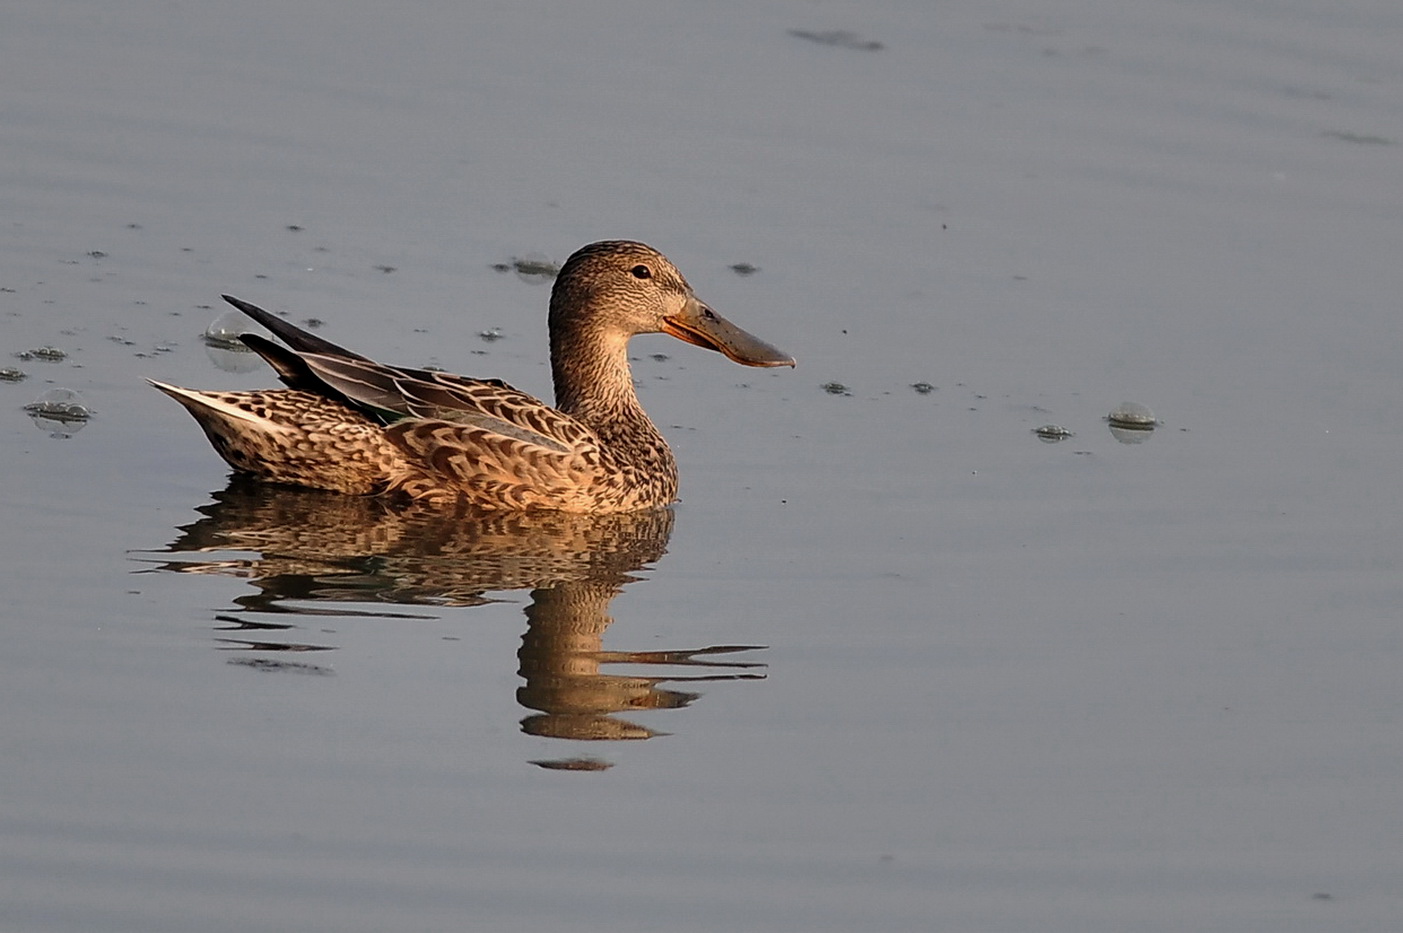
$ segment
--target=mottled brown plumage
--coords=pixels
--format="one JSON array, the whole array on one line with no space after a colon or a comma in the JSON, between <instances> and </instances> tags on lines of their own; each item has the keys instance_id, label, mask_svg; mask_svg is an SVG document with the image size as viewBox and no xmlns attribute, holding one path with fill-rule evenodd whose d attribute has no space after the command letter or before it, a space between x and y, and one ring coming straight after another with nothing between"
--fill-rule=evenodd
<instances>
[{"instance_id":1,"label":"mottled brown plumage","mask_svg":"<svg viewBox=\"0 0 1403 933\"><path fill-rule=\"evenodd\" d=\"M393 493L428 501L464 500L486 509L553 509L574 512L623 512L666 505L677 497L677 468L672 452L637 400L627 359L627 341L636 334L663 332L753 366L793 366L793 359L724 320L695 297L684 277L661 253L635 241L606 241L583 247L562 266L551 295L549 323L556 408L504 383L381 364L332 344L252 305L226 295L226 299L281 338L286 347L251 334L241 339L271 364L289 389L209 393L152 382L191 411L217 450L235 469L267 480L355 494Z\"/></svg>"}]
</instances>

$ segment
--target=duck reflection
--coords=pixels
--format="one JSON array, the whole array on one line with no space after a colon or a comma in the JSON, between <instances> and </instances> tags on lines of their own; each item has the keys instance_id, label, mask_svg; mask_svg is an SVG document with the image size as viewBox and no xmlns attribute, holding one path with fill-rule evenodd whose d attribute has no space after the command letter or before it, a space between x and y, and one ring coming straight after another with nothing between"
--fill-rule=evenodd
<instances>
[{"instance_id":1,"label":"duck reflection","mask_svg":"<svg viewBox=\"0 0 1403 933\"><path fill-rule=\"evenodd\" d=\"M675 516L670 510L600 516L554 513L494 513L392 504L380 499L276 487L234 479L164 551L182 556L161 563L157 569L185 573L217 573L247 578L255 590L235 599L240 611L216 617L225 625L221 646L246 652L233 663L308 673L331 673L328 668L285 660L288 652L318 652L337 646L288 641L297 624L278 620L276 615L424 618L423 612L371 608L367 604L461 607L490 603L493 591L530 589L527 624L520 651L518 702L533 713L520 722L527 734L581 740L646 739L662 733L617 717L622 711L684 708L699 695L674 686L686 682L763 679L759 663L724 659L728 654L760 647L736 645L672 651L605 651L602 644L612 600L665 553ZM603 672L610 664L692 667L691 674L628 675ZM593 769L608 765L587 759L535 762L543 767Z\"/></svg>"}]
</instances>

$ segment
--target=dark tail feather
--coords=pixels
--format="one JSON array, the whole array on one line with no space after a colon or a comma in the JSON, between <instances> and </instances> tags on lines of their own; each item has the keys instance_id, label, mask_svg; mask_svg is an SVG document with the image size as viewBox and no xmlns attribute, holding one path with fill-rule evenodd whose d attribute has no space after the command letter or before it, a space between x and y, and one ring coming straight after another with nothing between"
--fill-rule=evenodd
<instances>
[{"instance_id":1,"label":"dark tail feather","mask_svg":"<svg viewBox=\"0 0 1403 933\"><path fill-rule=\"evenodd\" d=\"M266 361L277 373L281 381L289 387L319 394L326 394L323 383L312 374L309 365L294 352L257 334L246 333L238 335L241 341Z\"/></svg>"},{"instance_id":2,"label":"dark tail feather","mask_svg":"<svg viewBox=\"0 0 1403 933\"><path fill-rule=\"evenodd\" d=\"M333 343L310 333L259 307L229 295L222 295L223 299L277 336L295 351L321 354L370 362L369 358L356 354ZM249 344L283 375L283 368L257 345Z\"/></svg>"}]
</instances>

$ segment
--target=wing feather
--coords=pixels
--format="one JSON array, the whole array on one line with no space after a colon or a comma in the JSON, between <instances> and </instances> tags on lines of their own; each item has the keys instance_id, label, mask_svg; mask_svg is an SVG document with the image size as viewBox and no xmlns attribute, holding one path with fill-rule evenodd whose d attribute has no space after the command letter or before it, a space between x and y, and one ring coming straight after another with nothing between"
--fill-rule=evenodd
<instances>
[{"instance_id":1,"label":"wing feather","mask_svg":"<svg viewBox=\"0 0 1403 933\"><path fill-rule=\"evenodd\" d=\"M589 506L599 484L607 482L598 437L581 422L498 379L482 380L435 371L389 366L348 351L243 301L226 299L268 328L291 348L286 349L261 338L244 340L270 362L287 385L321 395L365 414L385 425L384 437L405 456L404 474L391 482L415 496L468 491L477 502L495 502L506 508L548 507L570 510Z\"/></svg>"}]
</instances>

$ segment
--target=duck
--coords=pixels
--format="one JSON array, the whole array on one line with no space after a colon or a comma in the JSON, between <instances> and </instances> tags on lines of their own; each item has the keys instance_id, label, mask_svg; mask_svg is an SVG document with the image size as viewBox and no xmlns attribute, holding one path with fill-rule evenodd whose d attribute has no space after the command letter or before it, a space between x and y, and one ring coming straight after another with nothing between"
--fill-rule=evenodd
<instances>
[{"instance_id":1,"label":"duck","mask_svg":"<svg viewBox=\"0 0 1403 933\"><path fill-rule=\"evenodd\" d=\"M217 452L237 472L265 481L364 496L388 496L429 503L460 502L485 510L554 510L573 513L619 513L666 507L678 499L678 471L674 454L638 400L627 355L628 340L638 334L663 333L752 367L794 367L794 358L733 324L697 298L683 274L658 250L633 240L607 240L586 245L571 255L557 273L550 297L548 323L554 407L498 379L476 379L434 370L386 365L346 349L241 299L225 295L225 300L282 341L244 332L239 339L270 365L286 388L248 391L198 390L147 380L191 413Z\"/></svg>"}]
</instances>

